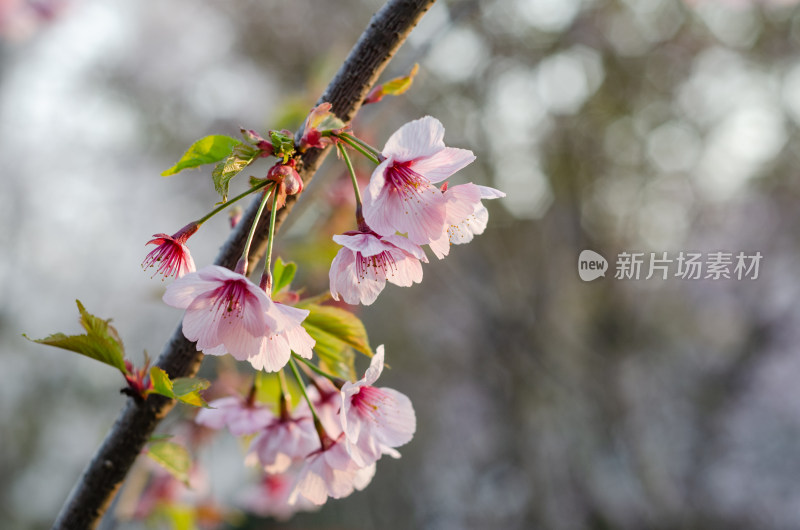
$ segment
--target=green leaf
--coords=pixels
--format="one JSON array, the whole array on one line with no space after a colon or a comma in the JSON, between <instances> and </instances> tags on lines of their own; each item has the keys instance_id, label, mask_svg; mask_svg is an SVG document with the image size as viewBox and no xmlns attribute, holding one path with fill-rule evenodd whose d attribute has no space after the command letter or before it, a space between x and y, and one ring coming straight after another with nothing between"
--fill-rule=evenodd
<instances>
[{"instance_id":1,"label":"green leaf","mask_svg":"<svg viewBox=\"0 0 800 530\"><path fill-rule=\"evenodd\" d=\"M192 144L177 163L172 167L162 172L162 176L169 176L177 173L184 169L193 168L202 165L217 162L230 156L233 149L242 142L237 139L223 135L210 135L199 140Z\"/></svg>"},{"instance_id":2,"label":"green leaf","mask_svg":"<svg viewBox=\"0 0 800 530\"><path fill-rule=\"evenodd\" d=\"M193 406L200 407L209 408L208 404L198 392L207 389L210 385L209 380L194 378L178 378L173 381L173 390L175 394L180 401Z\"/></svg>"},{"instance_id":3,"label":"green leaf","mask_svg":"<svg viewBox=\"0 0 800 530\"><path fill-rule=\"evenodd\" d=\"M191 456L186 448L174 442L163 441L159 441L150 444L147 448L147 455L156 462L177 479L188 485L189 472L191 468Z\"/></svg>"},{"instance_id":4,"label":"green leaf","mask_svg":"<svg viewBox=\"0 0 800 530\"><path fill-rule=\"evenodd\" d=\"M293 262L284 263L280 257L278 257L273 268L273 293L278 293L282 289L289 286L294 278L298 266Z\"/></svg>"},{"instance_id":5,"label":"green leaf","mask_svg":"<svg viewBox=\"0 0 800 530\"><path fill-rule=\"evenodd\" d=\"M31 339L24 335L29 340L42 344L49 345L81 354L119 369L124 374L128 373L124 363L124 347L115 328L109 324L111 320L103 320L87 312L80 301L76 300L81 316L79 321L81 325L87 332L86 334L68 336L62 333L56 333L42 339Z\"/></svg>"},{"instance_id":6,"label":"green leaf","mask_svg":"<svg viewBox=\"0 0 800 530\"><path fill-rule=\"evenodd\" d=\"M256 159L260 151L258 149L242 143L236 145L226 158L218 163L212 173L212 178L216 191L221 195L223 203L227 201L228 190L230 180L236 176Z\"/></svg>"},{"instance_id":7,"label":"green leaf","mask_svg":"<svg viewBox=\"0 0 800 530\"><path fill-rule=\"evenodd\" d=\"M177 398L173 390L173 385L166 372L162 369L156 366L151 367L149 372L150 376L150 380L153 386L150 391L173 399Z\"/></svg>"},{"instance_id":8,"label":"green leaf","mask_svg":"<svg viewBox=\"0 0 800 530\"><path fill-rule=\"evenodd\" d=\"M170 380L166 372L157 366L153 366L150 370L150 379L153 386L149 393L156 393L173 399L177 399L187 404L195 406L208 408L207 402L200 396L199 392L209 387L211 383L205 379L191 378L178 378L174 380Z\"/></svg>"},{"instance_id":9,"label":"green leaf","mask_svg":"<svg viewBox=\"0 0 800 530\"><path fill-rule=\"evenodd\" d=\"M294 141L293 137L281 131L273 130L269 132L270 140L273 145L273 155L281 159L282 157L285 163L295 152Z\"/></svg>"},{"instance_id":10,"label":"green leaf","mask_svg":"<svg viewBox=\"0 0 800 530\"><path fill-rule=\"evenodd\" d=\"M314 349L320 359L322 369L334 375L351 380L355 379L354 360L354 349L370 357L373 355L363 323L353 314L341 308L330 306L324 306L306 302L298 304L298 308L309 309L310 313L303 322L303 326L316 342Z\"/></svg>"}]
</instances>

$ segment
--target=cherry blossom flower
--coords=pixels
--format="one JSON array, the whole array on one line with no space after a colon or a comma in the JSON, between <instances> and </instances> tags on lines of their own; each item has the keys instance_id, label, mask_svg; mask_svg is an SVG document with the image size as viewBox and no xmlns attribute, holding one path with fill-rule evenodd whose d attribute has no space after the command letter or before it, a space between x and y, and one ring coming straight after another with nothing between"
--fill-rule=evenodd
<instances>
[{"instance_id":1,"label":"cherry blossom flower","mask_svg":"<svg viewBox=\"0 0 800 530\"><path fill-rule=\"evenodd\" d=\"M154 267L158 262L158 267L153 276L160 273L166 278L170 276L181 277L196 270L194 262L185 243L199 228L198 224L193 222L184 227L172 236L162 233L152 235L154 239L148 241L147 245L152 244L158 245L145 258L142 264L143 269Z\"/></svg>"},{"instance_id":2,"label":"cherry blossom flower","mask_svg":"<svg viewBox=\"0 0 800 530\"><path fill-rule=\"evenodd\" d=\"M503 198L506 194L493 188L468 183L448 188L446 183L441 187L446 201L446 225L439 238L430 242L430 248L438 258L442 259L449 254L450 244L462 244L470 242L474 236L482 234L486 227L488 220L488 211L481 201L483 199Z\"/></svg>"},{"instance_id":3,"label":"cherry blossom flower","mask_svg":"<svg viewBox=\"0 0 800 530\"><path fill-rule=\"evenodd\" d=\"M262 369L268 372L274 372L280 370L288 362L292 351L309 360L312 356L315 341L302 326L301 322L308 316L309 311L293 307L277 302L273 302L274 311L273 315L276 319L279 327L282 331L265 336L260 339L259 346L247 360L258 370Z\"/></svg>"},{"instance_id":4,"label":"cherry blossom flower","mask_svg":"<svg viewBox=\"0 0 800 530\"><path fill-rule=\"evenodd\" d=\"M239 360L245 360L259 350L263 338L283 330L284 320L279 324L274 305L263 289L252 283L243 275L215 265L210 265L196 272L185 275L168 286L163 298L164 302L171 306L186 309L182 327L186 339L197 342L196 348L212 355L222 355L227 352Z\"/></svg>"},{"instance_id":5,"label":"cherry blossom flower","mask_svg":"<svg viewBox=\"0 0 800 530\"><path fill-rule=\"evenodd\" d=\"M294 461L301 460L321 446L310 414L305 414L298 410L292 414L285 414L281 417L276 417L261 429L250 445L249 453L256 456L267 473L280 473L286 471Z\"/></svg>"},{"instance_id":6,"label":"cherry blossom flower","mask_svg":"<svg viewBox=\"0 0 800 530\"><path fill-rule=\"evenodd\" d=\"M290 504L296 502L300 495L316 505L324 504L328 497L341 498L348 496L356 489L361 490L367 486L374 476L375 470L375 465L363 466L358 465L346 450L345 443L345 436L343 432L335 441L328 438L321 448L313 452L307 456L302 467L299 472L297 482L289 500Z\"/></svg>"},{"instance_id":7,"label":"cherry blossom flower","mask_svg":"<svg viewBox=\"0 0 800 530\"><path fill-rule=\"evenodd\" d=\"M331 295L335 300L339 300L340 294L346 303L371 305L384 288L387 281L399 286L408 286L421 282L423 273L420 261L428 263L422 248L401 236L395 235L381 236L371 231L353 231L340 235L335 235L332 240L344 246L333 260L329 274Z\"/></svg>"},{"instance_id":8,"label":"cherry blossom flower","mask_svg":"<svg viewBox=\"0 0 800 530\"><path fill-rule=\"evenodd\" d=\"M250 402L238 396L230 396L209 402L210 409L202 408L195 417L195 423L213 429L220 429L226 425L232 434L238 436L256 433L272 422L275 418L274 414L264 406L256 402Z\"/></svg>"},{"instance_id":9,"label":"cherry blossom flower","mask_svg":"<svg viewBox=\"0 0 800 530\"><path fill-rule=\"evenodd\" d=\"M355 383L345 383L341 390L341 398L342 406L340 414L341 423L346 439L348 451L353 457L357 464L364 466L378 460L382 454L400 457L394 448L405 444L411 440L416 429L416 419L413 407L408 397L392 388L377 388L372 386L381 374L384 364L384 348L382 344L377 349L363 378Z\"/></svg>"},{"instance_id":10,"label":"cherry blossom flower","mask_svg":"<svg viewBox=\"0 0 800 530\"><path fill-rule=\"evenodd\" d=\"M443 141L444 127L437 119L427 116L404 125L389 138L382 152L384 159L374 171L363 198L364 216L370 227L380 235L390 235L396 232L407 233L410 240L417 244L426 244L440 237L445 223L446 212L445 199L440 190L432 185L444 180L473 161L476 157L468 150L446 147Z\"/></svg>"}]
</instances>

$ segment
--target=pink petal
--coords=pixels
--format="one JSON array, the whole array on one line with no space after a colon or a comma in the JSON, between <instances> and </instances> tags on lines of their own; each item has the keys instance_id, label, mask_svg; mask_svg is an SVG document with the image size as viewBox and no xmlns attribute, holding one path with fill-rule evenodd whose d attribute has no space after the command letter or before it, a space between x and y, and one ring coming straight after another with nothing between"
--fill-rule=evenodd
<instances>
[{"instance_id":1,"label":"pink petal","mask_svg":"<svg viewBox=\"0 0 800 530\"><path fill-rule=\"evenodd\" d=\"M385 236L391 235L397 232L408 233L408 239L417 244L426 244L440 235L445 223L445 201L443 195L435 186L421 182L415 187L406 187L402 190L398 190L391 185L384 186L377 198L368 206L366 198L364 202L364 213L365 219L369 226L378 233Z\"/></svg>"},{"instance_id":2,"label":"pink petal","mask_svg":"<svg viewBox=\"0 0 800 530\"><path fill-rule=\"evenodd\" d=\"M384 367L385 349L384 345L379 345L376 349L375 353L371 359L370 364L362 380L367 385L373 385L382 373Z\"/></svg>"},{"instance_id":3,"label":"pink petal","mask_svg":"<svg viewBox=\"0 0 800 530\"><path fill-rule=\"evenodd\" d=\"M365 279L359 279L356 273L355 256L352 250L343 247L334 259L329 275L331 295L335 300L339 300L339 294L346 303L355 305L359 303L369 305L375 301L385 285L385 281Z\"/></svg>"},{"instance_id":4,"label":"pink petal","mask_svg":"<svg viewBox=\"0 0 800 530\"><path fill-rule=\"evenodd\" d=\"M363 256L367 257L379 254L387 249L387 245L379 238L369 233L362 233L364 234L346 235L348 234L334 235L333 240L337 243L354 251L360 252Z\"/></svg>"},{"instance_id":5,"label":"pink petal","mask_svg":"<svg viewBox=\"0 0 800 530\"><path fill-rule=\"evenodd\" d=\"M437 258L441 260L449 254L450 246L449 228L446 230L444 230L441 236L435 240L431 241L429 244L430 249L433 251Z\"/></svg>"},{"instance_id":6,"label":"pink petal","mask_svg":"<svg viewBox=\"0 0 800 530\"><path fill-rule=\"evenodd\" d=\"M162 299L166 304L176 308L186 309L196 297L200 296L219 287L219 282L211 281L201 279L197 273L190 273L174 281L167 287Z\"/></svg>"},{"instance_id":7,"label":"pink petal","mask_svg":"<svg viewBox=\"0 0 800 530\"><path fill-rule=\"evenodd\" d=\"M430 116L426 116L422 118L405 124L388 139L383 150L384 156L390 156L400 161L409 161L421 157L430 156L445 147L443 140L445 129L440 121Z\"/></svg>"},{"instance_id":8,"label":"pink petal","mask_svg":"<svg viewBox=\"0 0 800 530\"><path fill-rule=\"evenodd\" d=\"M392 234L393 235L383 236L383 241L392 245L404 251L422 261L427 263L427 258L423 249L417 244L413 243L403 236Z\"/></svg>"},{"instance_id":9,"label":"pink petal","mask_svg":"<svg viewBox=\"0 0 800 530\"><path fill-rule=\"evenodd\" d=\"M419 260L415 257L411 257L399 250L391 252L394 259L394 268L387 274L386 279L389 282L402 287L406 287L410 286L414 283L418 283L422 281L423 273L422 266Z\"/></svg>"},{"instance_id":10,"label":"pink petal","mask_svg":"<svg viewBox=\"0 0 800 530\"><path fill-rule=\"evenodd\" d=\"M313 354L313 349L316 343L315 341L302 326L299 325L293 329L285 331L284 336L288 342L291 350L300 356L310 360Z\"/></svg>"},{"instance_id":11,"label":"pink petal","mask_svg":"<svg viewBox=\"0 0 800 530\"><path fill-rule=\"evenodd\" d=\"M411 166L414 171L424 176L433 183L437 183L446 179L475 160L475 156L472 151L463 149L447 147L426 157L420 158L416 158Z\"/></svg>"},{"instance_id":12,"label":"pink petal","mask_svg":"<svg viewBox=\"0 0 800 530\"><path fill-rule=\"evenodd\" d=\"M409 398L403 394L391 388L379 388L380 400L374 404L380 407L381 414L375 416L375 424L372 431L378 441L390 447L396 447L406 444L412 439L416 429L416 419L413 407Z\"/></svg>"},{"instance_id":13,"label":"pink petal","mask_svg":"<svg viewBox=\"0 0 800 530\"><path fill-rule=\"evenodd\" d=\"M246 358L256 370L262 369L268 372L276 372L285 366L290 358L291 352L289 344L282 334L276 334L269 337L260 337L259 346L255 354Z\"/></svg>"},{"instance_id":14,"label":"pink petal","mask_svg":"<svg viewBox=\"0 0 800 530\"><path fill-rule=\"evenodd\" d=\"M477 185L481 192L481 198L486 199L492 199L505 197L506 195L505 193L499 190L489 187L485 186Z\"/></svg>"},{"instance_id":15,"label":"pink petal","mask_svg":"<svg viewBox=\"0 0 800 530\"><path fill-rule=\"evenodd\" d=\"M447 224L459 224L472 215L476 208L480 206L481 196L481 191L479 187L471 183L468 183L448 188L444 194L446 200L447 216Z\"/></svg>"}]
</instances>

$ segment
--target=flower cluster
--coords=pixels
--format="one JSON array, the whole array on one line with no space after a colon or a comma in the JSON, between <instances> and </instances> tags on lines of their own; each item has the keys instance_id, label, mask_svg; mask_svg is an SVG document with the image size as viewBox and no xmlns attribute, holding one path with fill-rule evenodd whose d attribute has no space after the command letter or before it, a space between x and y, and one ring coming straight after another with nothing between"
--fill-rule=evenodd
<instances>
[{"instance_id":1,"label":"flower cluster","mask_svg":"<svg viewBox=\"0 0 800 530\"><path fill-rule=\"evenodd\" d=\"M428 245L440 260L447 255L451 244L464 244L485 230L489 215L481 200L506 196L498 190L473 184L458 185L448 189L446 181L441 187L435 186L475 160L472 151L444 146L444 126L433 117L427 116L404 125L390 137L380 154L380 163L373 172L363 198L363 220L359 220L359 231L333 237L335 241L343 246L330 268L330 287L332 296L337 300L341 297L346 303L370 305L388 282L407 287L422 280L421 262L427 262L422 245Z\"/></svg>"},{"instance_id":2,"label":"flower cluster","mask_svg":"<svg viewBox=\"0 0 800 530\"><path fill-rule=\"evenodd\" d=\"M385 454L399 459L397 448L410 441L416 429L416 419L413 407L408 397L393 389L374 386L384 367L384 347L379 345L363 378L355 382L343 382L339 389L326 379L315 379L306 392L309 402L303 402L290 412L286 406L276 415L263 405L237 397L228 397L210 402L211 409L200 410L195 420L198 424L217 429L227 426L233 435L255 434L249 446L250 461L258 462L265 474L262 494L270 493L270 501L261 504L262 511L269 509L277 516L293 512L291 506L301 509L308 505L323 505L328 497L341 498L366 487L374 475L376 462Z\"/></svg>"}]
</instances>

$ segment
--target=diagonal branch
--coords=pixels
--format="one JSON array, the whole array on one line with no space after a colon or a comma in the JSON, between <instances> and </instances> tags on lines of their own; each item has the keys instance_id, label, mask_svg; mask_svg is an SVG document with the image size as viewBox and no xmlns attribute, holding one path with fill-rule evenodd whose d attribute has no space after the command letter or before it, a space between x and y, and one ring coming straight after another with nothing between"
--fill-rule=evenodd
<instances>
[{"instance_id":1,"label":"diagonal branch","mask_svg":"<svg viewBox=\"0 0 800 530\"><path fill-rule=\"evenodd\" d=\"M53 527L57 529L95 528L123 481L133 463L158 424L174 405L174 401L153 394L142 406L129 400L67 499ZM390 0L374 16L320 100L332 103L332 112L348 123L355 115L372 86L413 28L435 0ZM196 351L195 344L186 340L179 325L166 345L157 362L172 378L191 376L196 373L203 359L203 353ZM233 268L242 251L249 227L255 218L258 203L256 199L247 210L242 220L228 238L215 261L217 265ZM299 170L305 184L308 184L329 150L312 149L302 155ZM251 259L256 260L265 252L268 227L267 219L261 219L251 249ZM296 196L289 196L285 208L278 212L277 227L281 224L296 202Z\"/></svg>"}]
</instances>

